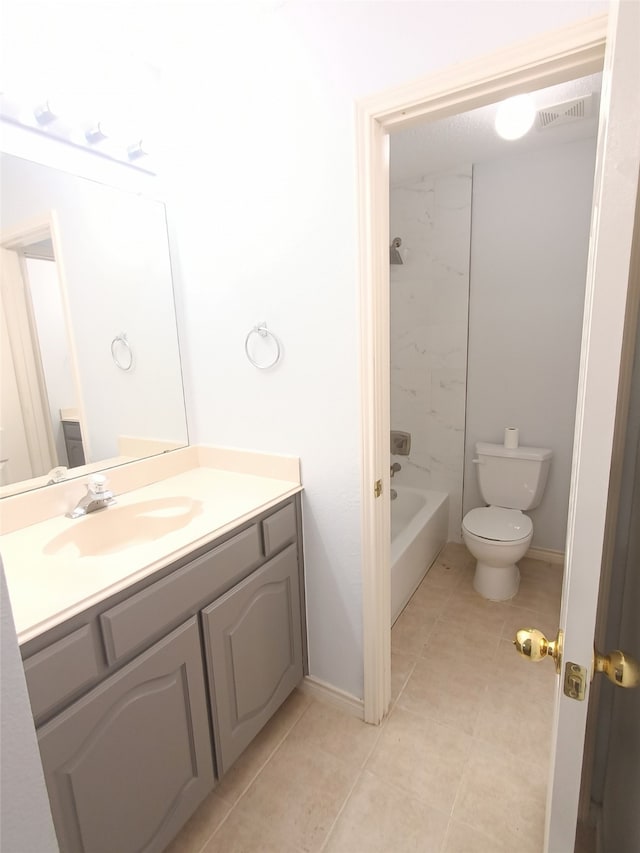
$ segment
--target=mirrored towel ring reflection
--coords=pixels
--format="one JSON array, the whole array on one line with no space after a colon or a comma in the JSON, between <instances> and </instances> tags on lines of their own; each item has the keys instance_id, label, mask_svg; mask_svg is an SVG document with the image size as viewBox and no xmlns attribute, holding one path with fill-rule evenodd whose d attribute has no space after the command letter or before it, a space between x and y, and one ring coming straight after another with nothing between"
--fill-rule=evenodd
<instances>
[{"instance_id":1,"label":"mirrored towel ring reflection","mask_svg":"<svg viewBox=\"0 0 640 853\"><path fill-rule=\"evenodd\" d=\"M124 371L129 371L133 365L133 352L126 333L122 332L114 337L111 343L111 352L114 363L119 368Z\"/></svg>"},{"instance_id":2,"label":"mirrored towel ring reflection","mask_svg":"<svg viewBox=\"0 0 640 853\"><path fill-rule=\"evenodd\" d=\"M250 363L258 369L265 370L274 367L280 360L282 352L281 344L277 336L267 328L267 324L263 321L252 328L248 333L245 340L245 352Z\"/></svg>"}]
</instances>

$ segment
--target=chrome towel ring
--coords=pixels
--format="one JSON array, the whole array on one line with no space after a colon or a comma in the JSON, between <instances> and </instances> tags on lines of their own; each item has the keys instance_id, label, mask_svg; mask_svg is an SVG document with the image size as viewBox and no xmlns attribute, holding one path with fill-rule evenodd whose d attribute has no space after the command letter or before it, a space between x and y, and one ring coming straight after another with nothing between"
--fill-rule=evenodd
<instances>
[{"instance_id":1,"label":"chrome towel ring","mask_svg":"<svg viewBox=\"0 0 640 853\"><path fill-rule=\"evenodd\" d=\"M268 330L266 322L263 321L251 329L248 333L245 340L245 352L250 363L258 369L265 370L275 366L281 358L281 345L279 340L275 334ZM273 359L266 363L260 363L250 354L250 342L251 338L255 333L263 339L271 338L275 345L275 355Z\"/></svg>"},{"instance_id":2,"label":"chrome towel ring","mask_svg":"<svg viewBox=\"0 0 640 853\"><path fill-rule=\"evenodd\" d=\"M133 354L130 343L128 341L126 333L123 332L115 336L111 343L111 350L112 358L117 367L124 371L129 371L133 363ZM120 355L117 354L119 349Z\"/></svg>"}]
</instances>

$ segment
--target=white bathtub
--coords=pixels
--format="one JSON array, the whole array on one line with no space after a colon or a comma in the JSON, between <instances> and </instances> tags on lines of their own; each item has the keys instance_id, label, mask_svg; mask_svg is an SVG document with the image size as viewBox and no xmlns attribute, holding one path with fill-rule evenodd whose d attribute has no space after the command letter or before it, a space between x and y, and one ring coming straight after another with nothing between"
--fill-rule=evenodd
<instances>
[{"instance_id":1,"label":"white bathtub","mask_svg":"<svg viewBox=\"0 0 640 853\"><path fill-rule=\"evenodd\" d=\"M394 485L398 495L396 499L391 501L391 621L392 625L420 583L447 540L448 526L448 495L444 493Z\"/></svg>"}]
</instances>

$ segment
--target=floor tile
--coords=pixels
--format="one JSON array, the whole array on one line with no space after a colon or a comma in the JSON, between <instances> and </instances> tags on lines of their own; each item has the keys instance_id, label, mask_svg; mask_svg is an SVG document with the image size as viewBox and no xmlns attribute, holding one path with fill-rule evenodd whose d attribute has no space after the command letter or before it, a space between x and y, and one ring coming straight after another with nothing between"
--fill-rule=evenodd
<instances>
[{"instance_id":1,"label":"floor tile","mask_svg":"<svg viewBox=\"0 0 640 853\"><path fill-rule=\"evenodd\" d=\"M560 567L544 563L540 561L524 560L520 562L521 578L518 592L512 601L514 605L543 613L551 617L559 617L562 588L562 572Z\"/></svg>"},{"instance_id":2,"label":"floor tile","mask_svg":"<svg viewBox=\"0 0 640 853\"><path fill-rule=\"evenodd\" d=\"M419 656L432 628L435 624L437 618L432 615L427 615L419 608L413 608L409 603L391 629L391 649L393 653L408 655Z\"/></svg>"},{"instance_id":3,"label":"floor tile","mask_svg":"<svg viewBox=\"0 0 640 853\"><path fill-rule=\"evenodd\" d=\"M165 853L198 853L227 815L231 807L228 803L218 796L214 790L203 802L171 844L166 848Z\"/></svg>"},{"instance_id":4,"label":"floor tile","mask_svg":"<svg viewBox=\"0 0 640 853\"><path fill-rule=\"evenodd\" d=\"M514 853L514 848L509 844L491 838L475 829L457 821L451 820L448 829L442 853Z\"/></svg>"},{"instance_id":5,"label":"floor tile","mask_svg":"<svg viewBox=\"0 0 640 853\"><path fill-rule=\"evenodd\" d=\"M442 556L437 559L429 570L422 583L427 586L449 591L453 590L458 584L465 573L464 567L453 564L442 557Z\"/></svg>"},{"instance_id":6,"label":"floor tile","mask_svg":"<svg viewBox=\"0 0 640 853\"><path fill-rule=\"evenodd\" d=\"M558 684L558 680L553 659L549 658L541 661L531 661L519 655L512 641L501 639L494 657L491 663L491 669L488 678L488 684L540 701L547 702L552 706L554 694Z\"/></svg>"},{"instance_id":7,"label":"floor tile","mask_svg":"<svg viewBox=\"0 0 640 853\"><path fill-rule=\"evenodd\" d=\"M404 687L414 668L416 663L416 657L392 652L391 657L391 703L395 703Z\"/></svg>"},{"instance_id":8,"label":"floor tile","mask_svg":"<svg viewBox=\"0 0 640 853\"><path fill-rule=\"evenodd\" d=\"M431 666L429 660L421 659L417 664L398 700L397 706L446 725L457 727L461 732L472 733L486 687L485 678L464 673L461 677L444 669Z\"/></svg>"},{"instance_id":9,"label":"floor tile","mask_svg":"<svg viewBox=\"0 0 640 853\"><path fill-rule=\"evenodd\" d=\"M551 614L525 608L513 603L511 608L506 613L505 618L505 622L502 634L503 639L511 641L515 638L516 631L522 628L539 628L550 640L556 636L558 628L558 620Z\"/></svg>"},{"instance_id":10,"label":"floor tile","mask_svg":"<svg viewBox=\"0 0 640 853\"><path fill-rule=\"evenodd\" d=\"M454 588L441 588L426 584L424 579L413 595L407 607L418 610L429 616L438 616L449 601L454 592Z\"/></svg>"},{"instance_id":11,"label":"floor tile","mask_svg":"<svg viewBox=\"0 0 640 853\"><path fill-rule=\"evenodd\" d=\"M446 566L458 568L466 570L475 566L475 559L470 553L463 543L456 543L450 542L445 545L438 558Z\"/></svg>"},{"instance_id":12,"label":"floor tile","mask_svg":"<svg viewBox=\"0 0 640 853\"><path fill-rule=\"evenodd\" d=\"M362 767L382 734L382 727L370 725L327 704L314 702L302 716L287 736L287 744L298 743L303 744L308 748L324 752L358 769Z\"/></svg>"},{"instance_id":13,"label":"floor tile","mask_svg":"<svg viewBox=\"0 0 640 853\"><path fill-rule=\"evenodd\" d=\"M233 810L227 819L206 844L201 853L299 853L300 849L290 843L289 839L281 832L280 827L272 822L261 822L245 814L240 814L237 810ZM191 853L199 853L195 848Z\"/></svg>"},{"instance_id":14,"label":"floor tile","mask_svg":"<svg viewBox=\"0 0 640 853\"><path fill-rule=\"evenodd\" d=\"M454 820L461 822L519 853L540 853L543 848L546 795L546 774L536 767L532 768L523 763L519 758L510 756L492 745L476 741L470 756L453 812Z\"/></svg>"},{"instance_id":15,"label":"floor tile","mask_svg":"<svg viewBox=\"0 0 640 853\"><path fill-rule=\"evenodd\" d=\"M447 816L387 784L375 776L365 771L361 776L334 828L324 849L328 853L411 853L440 853L448 821Z\"/></svg>"},{"instance_id":16,"label":"floor tile","mask_svg":"<svg viewBox=\"0 0 640 853\"><path fill-rule=\"evenodd\" d=\"M551 744L551 733L552 715L549 701L542 703L536 698L528 694L506 687L494 687L487 690L481 704L474 731L476 739L492 744L515 758L519 758L524 766L538 765L545 774L548 768Z\"/></svg>"},{"instance_id":17,"label":"floor tile","mask_svg":"<svg viewBox=\"0 0 640 853\"><path fill-rule=\"evenodd\" d=\"M469 593L460 592L452 596L444 608L439 618L454 623L463 627L472 642L479 642L485 636L490 635L500 637L503 631L506 617L511 606L511 602L498 602L488 601L475 592Z\"/></svg>"},{"instance_id":18,"label":"floor tile","mask_svg":"<svg viewBox=\"0 0 640 853\"><path fill-rule=\"evenodd\" d=\"M215 792L232 806L246 789L266 762L311 703L311 698L295 689L286 701L219 782Z\"/></svg>"},{"instance_id":19,"label":"floor tile","mask_svg":"<svg viewBox=\"0 0 640 853\"><path fill-rule=\"evenodd\" d=\"M306 851L318 851L323 844L357 778L359 772L338 759L301 742L285 741L263 769L235 807L236 817L240 819L245 816L278 828L282 838L292 845Z\"/></svg>"},{"instance_id":20,"label":"floor tile","mask_svg":"<svg viewBox=\"0 0 640 853\"><path fill-rule=\"evenodd\" d=\"M421 657L427 659L433 668L446 670L454 677L458 677L463 673L484 678L495 670L494 661L500 642L500 636L486 635L479 641L460 628L458 624L442 620L438 620L422 649Z\"/></svg>"},{"instance_id":21,"label":"floor tile","mask_svg":"<svg viewBox=\"0 0 640 853\"><path fill-rule=\"evenodd\" d=\"M385 726L380 739L366 765L366 769L384 781L404 790L410 795L447 814L451 812L473 742L470 736L450 726L445 726L400 708L395 708Z\"/></svg>"}]
</instances>

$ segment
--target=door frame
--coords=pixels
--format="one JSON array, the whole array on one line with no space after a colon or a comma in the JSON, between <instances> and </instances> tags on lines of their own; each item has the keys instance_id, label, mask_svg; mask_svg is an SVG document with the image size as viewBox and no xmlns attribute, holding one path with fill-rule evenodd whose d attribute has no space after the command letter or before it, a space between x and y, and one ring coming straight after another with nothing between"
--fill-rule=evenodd
<instances>
[{"instance_id":1,"label":"door frame","mask_svg":"<svg viewBox=\"0 0 640 853\"><path fill-rule=\"evenodd\" d=\"M34 316L27 270L20 252L35 243L50 237L55 259L58 288L65 324L64 332L70 357L71 376L75 389L76 404L86 455L90 459L90 450L82 397L78 359L72 327L65 266L61 242L58 217L55 210L49 210L43 214L0 231L0 248L18 253L25 296L23 308L19 311L15 305L6 305L7 319L11 321L12 331L12 345L19 356L20 369L16 368L16 376L22 398L27 402L27 443L32 462L36 461L36 467L48 470L58 465L57 452L51 419L36 322Z\"/></svg>"},{"instance_id":2,"label":"door frame","mask_svg":"<svg viewBox=\"0 0 640 853\"><path fill-rule=\"evenodd\" d=\"M606 13L430 75L411 83L360 100L356 105L360 270L360 378L361 400L361 512L364 688L364 720L378 725L389 709L391 692L389 478L390 388L389 365L389 278L388 255L389 227L389 132L430 120L441 119L523 93L601 71L603 67L608 21ZM382 481L382 493L377 497L376 482Z\"/></svg>"}]
</instances>

